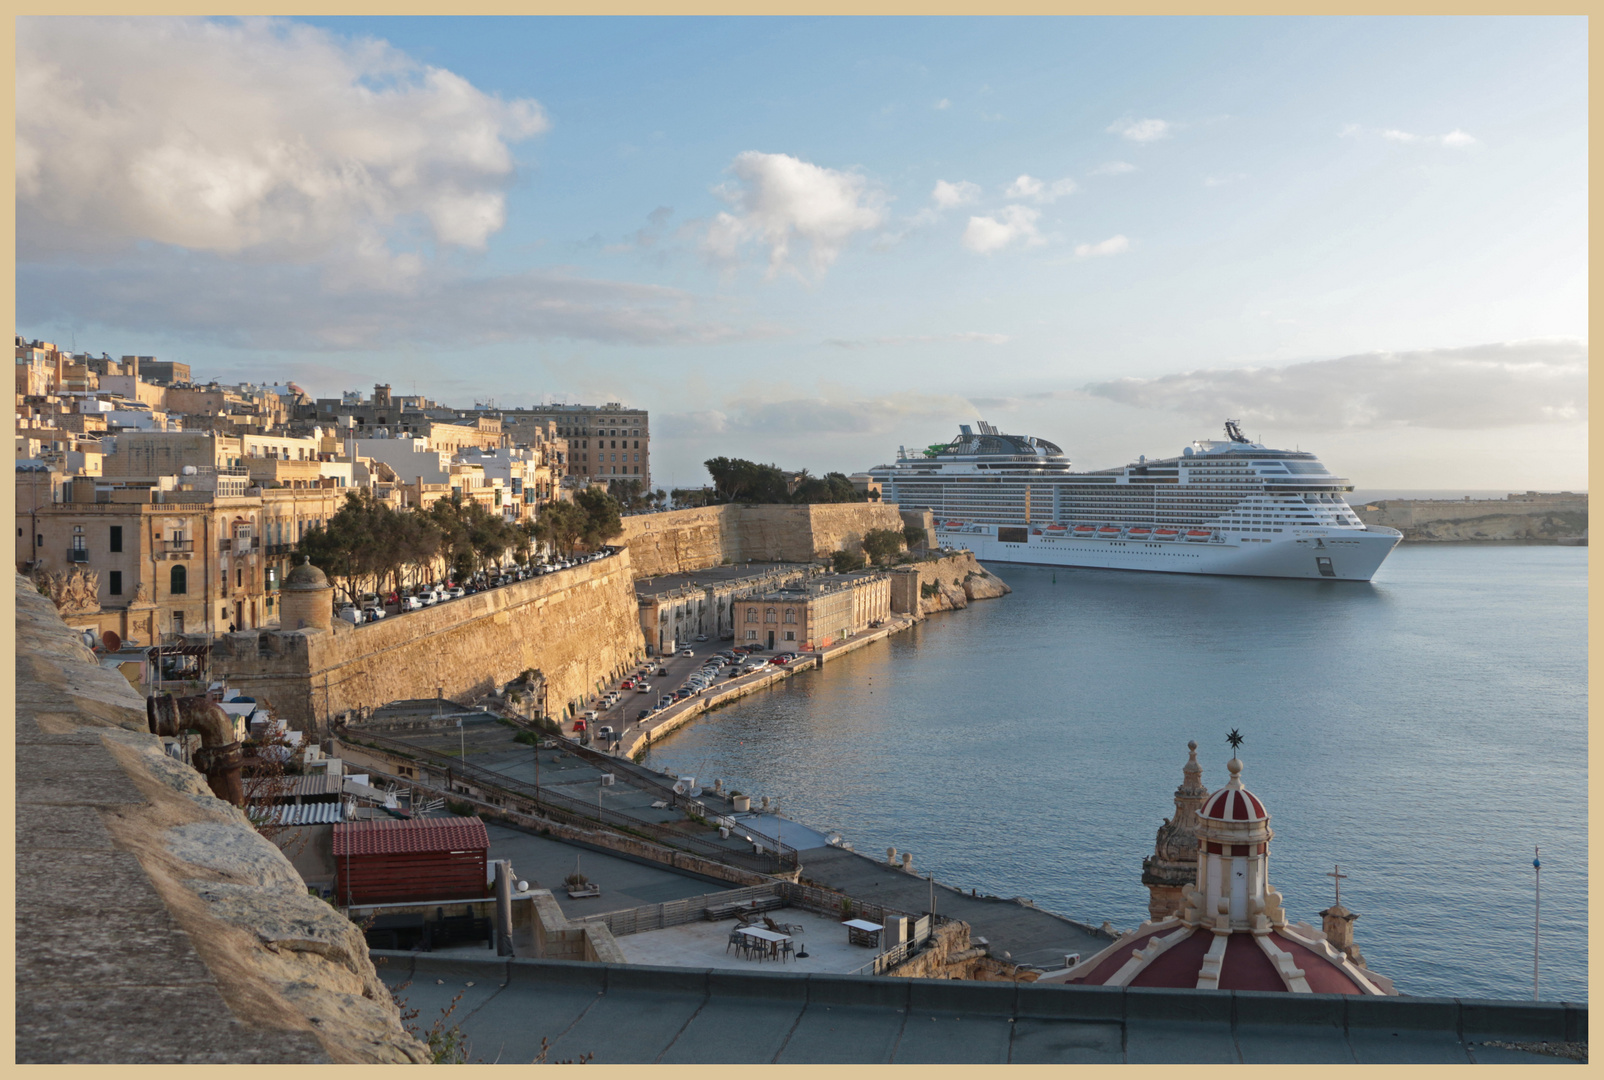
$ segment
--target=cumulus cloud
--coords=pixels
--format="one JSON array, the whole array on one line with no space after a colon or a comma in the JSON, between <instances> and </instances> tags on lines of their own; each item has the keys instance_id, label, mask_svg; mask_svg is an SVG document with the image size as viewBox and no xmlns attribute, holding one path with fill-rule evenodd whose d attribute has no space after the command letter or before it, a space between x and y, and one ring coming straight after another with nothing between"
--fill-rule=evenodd
<instances>
[{"instance_id":1,"label":"cumulus cloud","mask_svg":"<svg viewBox=\"0 0 1604 1080\"><path fill-rule=\"evenodd\" d=\"M1129 240L1123 235L1116 235L1096 244L1088 243L1077 245L1074 250L1076 257L1081 259L1113 255L1123 253L1129 249Z\"/></svg>"},{"instance_id":2,"label":"cumulus cloud","mask_svg":"<svg viewBox=\"0 0 1604 1080\"><path fill-rule=\"evenodd\" d=\"M1045 244L1035 224L1041 211L1018 205L1005 206L996 216L972 216L962 236L963 246L976 253L987 254L1007 248L1017 243L1027 247Z\"/></svg>"},{"instance_id":3,"label":"cumulus cloud","mask_svg":"<svg viewBox=\"0 0 1604 1080\"><path fill-rule=\"evenodd\" d=\"M1010 335L995 333L969 332L957 332L948 334L907 336L884 336L862 339L827 339L825 344L838 348L855 349L876 347L949 343L1004 344L1011 340Z\"/></svg>"},{"instance_id":4,"label":"cumulus cloud","mask_svg":"<svg viewBox=\"0 0 1604 1080\"><path fill-rule=\"evenodd\" d=\"M855 234L876 229L885 219L884 194L870 187L867 180L859 174L822 167L785 154L746 151L737 155L728 170L735 180L713 189L732 209L718 214L707 227L703 239L703 250L718 261L736 263L749 243L767 247L770 277L783 270L794 270L792 246L797 239L807 242L807 263L816 275L825 272Z\"/></svg>"},{"instance_id":5,"label":"cumulus cloud","mask_svg":"<svg viewBox=\"0 0 1604 1080\"><path fill-rule=\"evenodd\" d=\"M1135 171L1137 167L1130 163L1116 160L1103 163L1091 170L1091 175L1119 175Z\"/></svg>"},{"instance_id":6,"label":"cumulus cloud","mask_svg":"<svg viewBox=\"0 0 1604 1080\"><path fill-rule=\"evenodd\" d=\"M1106 129L1110 133L1117 134L1130 141L1144 143L1160 140L1169 136L1172 125L1165 120L1149 118L1138 120L1125 119L1117 121Z\"/></svg>"},{"instance_id":7,"label":"cumulus cloud","mask_svg":"<svg viewBox=\"0 0 1604 1080\"><path fill-rule=\"evenodd\" d=\"M418 63L381 41L348 41L318 28L267 20L227 23L190 19L27 18L17 21L16 181L19 258L127 251L146 240L192 250L290 261L359 264L356 275L410 275L419 269L419 255L405 249L433 244L480 250L505 221L505 190L515 174L511 145L546 130L549 124L539 103L487 95L450 71Z\"/></svg>"},{"instance_id":8,"label":"cumulus cloud","mask_svg":"<svg viewBox=\"0 0 1604 1080\"><path fill-rule=\"evenodd\" d=\"M1050 184L1023 173L1005 190L1005 197L1013 199L1027 198L1038 203L1051 203L1062 197L1073 193L1078 189L1074 180L1067 178L1061 179Z\"/></svg>"},{"instance_id":9,"label":"cumulus cloud","mask_svg":"<svg viewBox=\"0 0 1604 1080\"><path fill-rule=\"evenodd\" d=\"M1360 354L1281 367L1202 370L1149 379L1127 378L1085 386L1084 393L1137 407L1169 410L1207 420L1232 415L1254 424L1321 431L1419 427L1462 430L1548 423L1581 423L1587 418L1587 346L1577 340L1533 340L1448 349Z\"/></svg>"},{"instance_id":10,"label":"cumulus cloud","mask_svg":"<svg viewBox=\"0 0 1604 1080\"><path fill-rule=\"evenodd\" d=\"M941 209L950 209L976 201L983 191L978 184L966 181L952 183L938 179L932 192L931 198Z\"/></svg>"}]
</instances>

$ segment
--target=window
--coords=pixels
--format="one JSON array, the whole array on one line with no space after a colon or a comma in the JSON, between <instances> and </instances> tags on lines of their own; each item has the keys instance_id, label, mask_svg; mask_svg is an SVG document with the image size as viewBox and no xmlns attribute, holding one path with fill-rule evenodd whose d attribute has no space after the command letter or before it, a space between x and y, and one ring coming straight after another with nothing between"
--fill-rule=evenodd
<instances>
[{"instance_id":1,"label":"window","mask_svg":"<svg viewBox=\"0 0 1604 1080\"><path fill-rule=\"evenodd\" d=\"M170 571L169 592L174 595L183 595L187 593L187 568L181 564L175 564ZM181 623L181 616L175 613L175 624ZM183 632L176 625L174 632Z\"/></svg>"},{"instance_id":2,"label":"window","mask_svg":"<svg viewBox=\"0 0 1604 1080\"><path fill-rule=\"evenodd\" d=\"M755 608L748 608L746 611L746 617L745 621L749 623L753 623L757 622L757 612Z\"/></svg>"},{"instance_id":3,"label":"window","mask_svg":"<svg viewBox=\"0 0 1604 1080\"><path fill-rule=\"evenodd\" d=\"M775 608L765 608L765 623L776 623L778 620L776 610Z\"/></svg>"},{"instance_id":4,"label":"window","mask_svg":"<svg viewBox=\"0 0 1604 1080\"><path fill-rule=\"evenodd\" d=\"M236 588L243 587L243 568L236 568Z\"/></svg>"},{"instance_id":5,"label":"window","mask_svg":"<svg viewBox=\"0 0 1604 1080\"><path fill-rule=\"evenodd\" d=\"M108 594L116 596L122 595L122 571L110 571L108 577Z\"/></svg>"},{"instance_id":6,"label":"window","mask_svg":"<svg viewBox=\"0 0 1604 1080\"><path fill-rule=\"evenodd\" d=\"M758 636L758 632L755 630L746 630L746 640L756 640Z\"/></svg>"},{"instance_id":7,"label":"window","mask_svg":"<svg viewBox=\"0 0 1604 1080\"><path fill-rule=\"evenodd\" d=\"M171 621L172 633L179 635L184 634L184 616L182 612L174 612L171 617ZM180 567L176 567L174 571L183 569Z\"/></svg>"},{"instance_id":8,"label":"window","mask_svg":"<svg viewBox=\"0 0 1604 1080\"><path fill-rule=\"evenodd\" d=\"M121 553L123 550L123 527L119 525L110 526L109 533L109 541L108 550L113 553Z\"/></svg>"},{"instance_id":9,"label":"window","mask_svg":"<svg viewBox=\"0 0 1604 1080\"><path fill-rule=\"evenodd\" d=\"M785 631L785 641L796 641L795 631Z\"/></svg>"},{"instance_id":10,"label":"window","mask_svg":"<svg viewBox=\"0 0 1604 1080\"><path fill-rule=\"evenodd\" d=\"M784 622L788 624L795 624L797 620L795 610L791 608L786 608L784 614Z\"/></svg>"}]
</instances>

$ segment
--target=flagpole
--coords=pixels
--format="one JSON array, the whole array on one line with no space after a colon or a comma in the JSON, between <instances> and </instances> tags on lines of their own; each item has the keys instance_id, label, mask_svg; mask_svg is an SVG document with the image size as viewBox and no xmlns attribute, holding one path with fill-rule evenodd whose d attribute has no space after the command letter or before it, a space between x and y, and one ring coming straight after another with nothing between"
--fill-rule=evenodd
<instances>
[{"instance_id":1,"label":"flagpole","mask_svg":"<svg viewBox=\"0 0 1604 1080\"><path fill-rule=\"evenodd\" d=\"M1534 1001L1539 999L1539 967L1540 945L1540 864L1540 848L1534 845L1534 857L1533 861L1535 884L1534 935L1534 955L1533 960L1534 984Z\"/></svg>"}]
</instances>

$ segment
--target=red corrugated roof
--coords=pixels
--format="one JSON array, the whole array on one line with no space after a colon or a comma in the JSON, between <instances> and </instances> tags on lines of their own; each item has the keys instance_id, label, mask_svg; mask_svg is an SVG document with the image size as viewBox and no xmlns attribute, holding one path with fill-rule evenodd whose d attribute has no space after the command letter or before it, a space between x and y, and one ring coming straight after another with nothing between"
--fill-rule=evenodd
<instances>
[{"instance_id":1,"label":"red corrugated roof","mask_svg":"<svg viewBox=\"0 0 1604 1080\"><path fill-rule=\"evenodd\" d=\"M452 851L488 851L488 835L483 821L476 817L464 818L452 817L403 820L378 820L336 824L333 829L333 855L356 855L405 854Z\"/></svg>"}]
</instances>

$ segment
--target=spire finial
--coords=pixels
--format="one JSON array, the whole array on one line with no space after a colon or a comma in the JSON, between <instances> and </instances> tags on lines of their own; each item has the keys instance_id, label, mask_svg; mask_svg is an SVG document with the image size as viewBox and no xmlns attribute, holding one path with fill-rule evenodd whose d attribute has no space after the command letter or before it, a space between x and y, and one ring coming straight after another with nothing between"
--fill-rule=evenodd
<instances>
[{"instance_id":1,"label":"spire finial","mask_svg":"<svg viewBox=\"0 0 1604 1080\"><path fill-rule=\"evenodd\" d=\"M1236 752L1245 739L1234 727L1227 736L1227 742L1231 745L1233 752L1234 757Z\"/></svg>"},{"instance_id":2,"label":"spire finial","mask_svg":"<svg viewBox=\"0 0 1604 1080\"><path fill-rule=\"evenodd\" d=\"M1349 876L1340 872L1340 865L1334 863L1334 870L1324 875L1333 877L1335 889L1335 903L1340 906L1340 881L1345 879Z\"/></svg>"}]
</instances>

